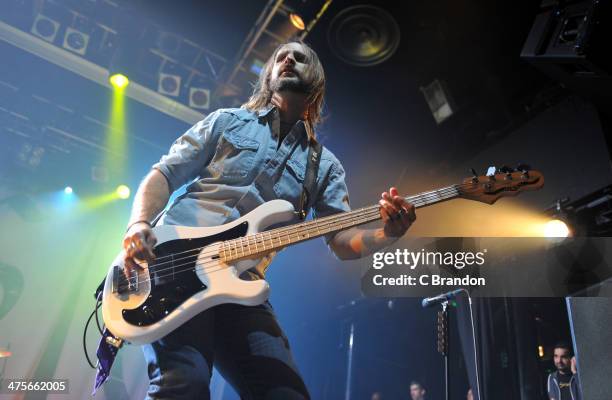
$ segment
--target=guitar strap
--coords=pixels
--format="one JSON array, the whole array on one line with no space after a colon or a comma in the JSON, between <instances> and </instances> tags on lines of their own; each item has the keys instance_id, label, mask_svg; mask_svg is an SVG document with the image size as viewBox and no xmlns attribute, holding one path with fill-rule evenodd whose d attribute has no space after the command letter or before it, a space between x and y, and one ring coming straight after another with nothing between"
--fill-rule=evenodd
<instances>
[{"instance_id":1,"label":"guitar strap","mask_svg":"<svg viewBox=\"0 0 612 400\"><path fill-rule=\"evenodd\" d=\"M312 197L316 188L316 177L317 177L322 149L322 145L317 141L310 139L309 142L309 149L305 174L298 213L299 217L303 220L307 217L309 209L313 204L310 204L313 199Z\"/></svg>"},{"instance_id":2,"label":"guitar strap","mask_svg":"<svg viewBox=\"0 0 612 400\"><path fill-rule=\"evenodd\" d=\"M309 203L315 200L312 197L316 189L316 179L319 167L322 148L321 144L314 140L308 139L309 151L308 149L307 163L304 180L302 186L302 190L299 201L298 208L295 212L301 220L305 219L308 214L309 208L312 204ZM281 168L285 168L287 162L291 157L294 152L300 145L300 141L295 139L295 142L290 150L280 158L272 159L265 165L252 182L251 187L265 187L271 184L273 177ZM245 192L233 207L231 214L236 208L241 215L252 210L244 209L243 201L251 189ZM304 124L302 123L293 129L302 129L302 135L306 135ZM276 162L277 167L271 167L271 162Z\"/></svg>"}]
</instances>

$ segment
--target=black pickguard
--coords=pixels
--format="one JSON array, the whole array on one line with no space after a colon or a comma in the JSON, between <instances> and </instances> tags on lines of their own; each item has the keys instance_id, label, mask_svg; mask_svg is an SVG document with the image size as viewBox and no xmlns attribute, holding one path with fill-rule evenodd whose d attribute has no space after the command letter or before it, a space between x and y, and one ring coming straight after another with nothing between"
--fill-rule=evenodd
<instances>
[{"instance_id":1,"label":"black pickguard","mask_svg":"<svg viewBox=\"0 0 612 400\"><path fill-rule=\"evenodd\" d=\"M138 326L149 326L159 321L178 307L191 296L207 288L198 277L193 269L195 265L195 257L190 257L188 262L180 261L181 267L189 271L174 274L168 273L166 265L158 266L157 262L162 262L172 255L206 246L213 243L245 236L248 228L248 222L243 223L225 231L214 235L197 238L172 240L161 244L155 247L154 252L158 261L153 263L148 267L151 274L151 289L149 297L142 305L134 309L122 309L123 319L130 324ZM164 270L161 272L154 272L157 270Z\"/></svg>"}]
</instances>

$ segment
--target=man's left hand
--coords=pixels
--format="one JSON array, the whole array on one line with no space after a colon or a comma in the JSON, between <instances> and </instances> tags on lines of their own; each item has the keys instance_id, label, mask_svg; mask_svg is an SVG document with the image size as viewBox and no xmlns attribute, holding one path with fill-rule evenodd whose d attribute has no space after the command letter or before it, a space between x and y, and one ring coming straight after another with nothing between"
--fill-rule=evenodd
<instances>
[{"instance_id":1,"label":"man's left hand","mask_svg":"<svg viewBox=\"0 0 612 400\"><path fill-rule=\"evenodd\" d=\"M404 199L404 197L399 195L398 191L395 187L391 187L389 192L383 192L379 201L381 217L384 223L384 232L387 237L402 237L416 219L415 207Z\"/></svg>"}]
</instances>

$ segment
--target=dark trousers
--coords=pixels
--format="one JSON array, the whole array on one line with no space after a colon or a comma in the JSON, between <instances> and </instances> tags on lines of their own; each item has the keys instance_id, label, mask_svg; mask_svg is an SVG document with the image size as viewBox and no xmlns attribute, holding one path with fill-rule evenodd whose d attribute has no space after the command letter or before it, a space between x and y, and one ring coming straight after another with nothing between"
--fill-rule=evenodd
<instances>
[{"instance_id":1,"label":"dark trousers","mask_svg":"<svg viewBox=\"0 0 612 400\"><path fill-rule=\"evenodd\" d=\"M212 373L213 364L239 394L241 399L290 400L300 400L311 399L293 360L288 341L277 322L271 306L267 302L259 306L249 307L231 304L224 304L205 311L189 321L159 341L143 346L150 382L147 399L210 399L209 385Z\"/></svg>"}]
</instances>

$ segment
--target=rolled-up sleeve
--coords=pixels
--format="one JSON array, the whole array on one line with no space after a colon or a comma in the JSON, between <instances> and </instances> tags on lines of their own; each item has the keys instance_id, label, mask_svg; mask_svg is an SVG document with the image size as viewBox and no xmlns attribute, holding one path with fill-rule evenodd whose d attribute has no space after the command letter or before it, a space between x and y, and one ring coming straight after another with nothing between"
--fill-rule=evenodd
<instances>
[{"instance_id":1,"label":"rolled-up sleeve","mask_svg":"<svg viewBox=\"0 0 612 400\"><path fill-rule=\"evenodd\" d=\"M319 196L313 210L315 219L342 212L350 211L350 209L348 189L345 182L345 172L341 164L338 162L332 164L330 168L329 177L326 185ZM331 233L324 236L325 241L329 246L329 241L334 237L335 233Z\"/></svg>"},{"instance_id":2,"label":"rolled-up sleeve","mask_svg":"<svg viewBox=\"0 0 612 400\"><path fill-rule=\"evenodd\" d=\"M173 192L187 182L197 177L213 156L222 129L219 125L221 112L218 110L211 113L201 121L197 123L188 130L173 143L168 153L162 156L159 162L153 165L152 168L157 169L165 176L170 187L170 191Z\"/></svg>"}]
</instances>

